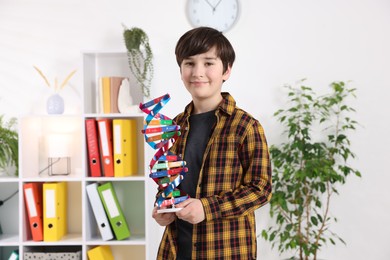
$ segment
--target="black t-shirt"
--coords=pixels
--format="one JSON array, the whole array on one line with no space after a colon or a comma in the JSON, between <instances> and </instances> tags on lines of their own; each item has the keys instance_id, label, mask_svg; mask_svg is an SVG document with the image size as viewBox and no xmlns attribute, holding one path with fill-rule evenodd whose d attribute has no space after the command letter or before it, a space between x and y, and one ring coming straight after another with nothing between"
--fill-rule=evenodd
<instances>
[{"instance_id":1,"label":"black t-shirt","mask_svg":"<svg viewBox=\"0 0 390 260\"><path fill-rule=\"evenodd\" d=\"M200 171L202 164L203 156L213 127L216 122L215 110L203 113L191 115L189 119L189 125L190 125L183 159L187 162L188 172L178 188L187 193L190 197L195 198L197 185ZM193 225L185 221L179 219L176 221L177 227L177 231L178 255L177 260L191 259L192 249L192 235Z\"/></svg>"}]
</instances>

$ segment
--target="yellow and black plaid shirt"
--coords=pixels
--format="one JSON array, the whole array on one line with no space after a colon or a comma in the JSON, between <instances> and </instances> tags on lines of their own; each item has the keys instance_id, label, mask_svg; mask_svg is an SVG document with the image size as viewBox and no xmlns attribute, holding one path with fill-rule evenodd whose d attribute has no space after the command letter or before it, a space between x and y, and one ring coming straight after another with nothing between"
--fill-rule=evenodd
<instances>
[{"instance_id":1,"label":"yellow and black plaid shirt","mask_svg":"<svg viewBox=\"0 0 390 260\"><path fill-rule=\"evenodd\" d=\"M226 260L233 259L256 259L257 252L254 210L264 205L270 200L272 188L271 183L271 167L267 144L263 129L259 122L250 115L236 106L235 100L227 93L222 93L223 100L216 111L217 121L205 151L202 167L200 171L196 194L196 198L200 199L203 205L205 213L205 220L193 226L193 233L192 240L193 244L192 259L222 259ZM160 246L157 259L166 260L176 260L176 221L165 228ZM182 135L176 142L172 150L175 154L184 154L188 133L188 120L193 108L192 101L175 119L176 123L181 126Z\"/></svg>"}]
</instances>

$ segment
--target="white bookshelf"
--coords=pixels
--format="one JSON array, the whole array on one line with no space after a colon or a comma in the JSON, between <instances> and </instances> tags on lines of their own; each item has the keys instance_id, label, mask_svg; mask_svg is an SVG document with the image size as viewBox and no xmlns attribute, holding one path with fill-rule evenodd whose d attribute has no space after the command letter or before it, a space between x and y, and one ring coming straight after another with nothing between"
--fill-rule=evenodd
<instances>
[{"instance_id":1,"label":"white bookshelf","mask_svg":"<svg viewBox=\"0 0 390 260\"><path fill-rule=\"evenodd\" d=\"M18 119L19 131L19 176L12 178L0 178L0 200L16 190L20 192L0 208L0 222L3 231L0 235L0 259L6 259L12 251L18 249L21 260L24 252L32 252L42 250L54 251L60 248L64 248L82 251L82 259L87 259L87 250L99 245L110 245L114 256L116 260L135 259L150 259L149 239L151 235L148 225L152 220L150 215L153 199L150 194L151 190L147 169L151 154L140 131L143 127L144 115L140 112L121 114L103 114L97 113L96 105L99 76L122 76L131 77L126 52L102 52L88 51L82 53L83 75L82 105L82 114L42 115L35 115L23 116ZM138 171L136 175L122 178L108 177L90 177L88 164L85 131L85 122L86 118L122 118L135 119L137 123ZM64 238L55 242L33 242L27 219L23 192L23 184L27 182L52 182L55 181L64 181L68 183L67 202L68 232ZM130 238L120 241L116 240L102 241L92 210L87 197L85 188L89 183L100 182L112 181L131 233ZM70 158L71 162L71 175L49 176L47 170L44 170L48 163L48 152L45 145L45 138L54 132L71 136ZM143 101L143 96L140 88L136 84L131 90L131 95L135 105Z\"/></svg>"}]
</instances>

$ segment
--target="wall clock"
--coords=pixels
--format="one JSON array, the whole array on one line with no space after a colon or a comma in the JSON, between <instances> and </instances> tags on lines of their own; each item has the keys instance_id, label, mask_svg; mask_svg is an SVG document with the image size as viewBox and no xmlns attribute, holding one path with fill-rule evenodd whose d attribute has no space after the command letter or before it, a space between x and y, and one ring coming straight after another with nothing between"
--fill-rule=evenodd
<instances>
[{"instance_id":1,"label":"wall clock","mask_svg":"<svg viewBox=\"0 0 390 260\"><path fill-rule=\"evenodd\" d=\"M186 10L186 14L190 23L194 27L204 26L208 26L216 29L220 31L225 32L232 28L236 22L238 18L239 14L239 5L238 0L187 0Z\"/></svg>"}]
</instances>

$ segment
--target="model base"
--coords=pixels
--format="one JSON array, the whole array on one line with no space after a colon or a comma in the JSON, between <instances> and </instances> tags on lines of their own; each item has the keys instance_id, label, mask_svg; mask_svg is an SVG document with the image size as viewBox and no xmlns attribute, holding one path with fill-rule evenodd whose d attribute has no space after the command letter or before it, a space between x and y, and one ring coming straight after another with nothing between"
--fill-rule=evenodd
<instances>
[{"instance_id":1,"label":"model base","mask_svg":"<svg viewBox=\"0 0 390 260\"><path fill-rule=\"evenodd\" d=\"M157 213L171 213L180 211L182 208L167 208L165 209L159 209L158 208Z\"/></svg>"}]
</instances>

